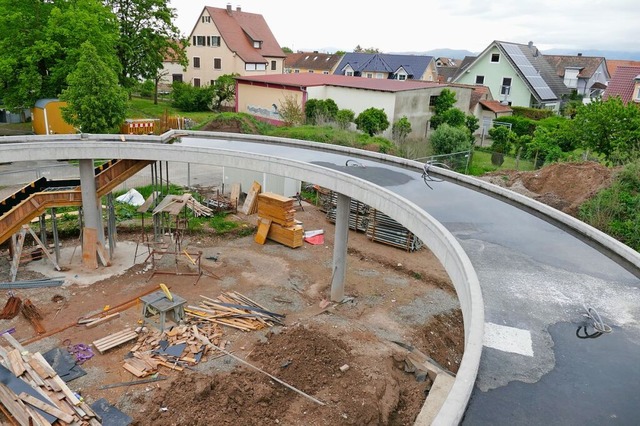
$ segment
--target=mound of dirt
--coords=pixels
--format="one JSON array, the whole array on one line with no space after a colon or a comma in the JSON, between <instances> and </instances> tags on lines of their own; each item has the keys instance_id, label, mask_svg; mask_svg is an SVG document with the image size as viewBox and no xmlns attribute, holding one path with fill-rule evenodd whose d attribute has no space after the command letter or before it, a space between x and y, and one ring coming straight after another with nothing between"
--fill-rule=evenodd
<instances>
[{"instance_id":1,"label":"mound of dirt","mask_svg":"<svg viewBox=\"0 0 640 426\"><path fill-rule=\"evenodd\" d=\"M595 162L582 162L580 163L555 163L534 171L501 170L489 173L480 178L530 197L566 213L575 216L580 205L592 197L600 190L610 186L614 170Z\"/></svg>"},{"instance_id":2,"label":"mound of dirt","mask_svg":"<svg viewBox=\"0 0 640 426\"><path fill-rule=\"evenodd\" d=\"M303 393L298 393L271 379L267 375L243 365L232 371L213 374L189 373L178 376L169 387L145 400L141 410L150 414L140 418L136 425L170 426L179 424L200 425L255 425L269 423L278 424L333 425L367 425L412 424L430 386L430 381L407 380L408 374L400 369L401 363L394 363L394 357L373 353L360 356L344 341L326 334L321 327L297 325L267 335L267 340L256 345L248 361L255 366ZM365 366L364 357L375 358L379 368L373 369Z\"/></svg>"}]
</instances>

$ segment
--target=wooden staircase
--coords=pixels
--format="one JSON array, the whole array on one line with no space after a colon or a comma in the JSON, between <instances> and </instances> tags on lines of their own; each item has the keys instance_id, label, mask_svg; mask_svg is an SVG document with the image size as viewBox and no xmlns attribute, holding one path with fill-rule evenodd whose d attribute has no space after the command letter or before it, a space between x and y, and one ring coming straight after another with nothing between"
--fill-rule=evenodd
<instances>
[{"instance_id":1,"label":"wooden staircase","mask_svg":"<svg viewBox=\"0 0 640 426\"><path fill-rule=\"evenodd\" d=\"M30 193L36 188L35 182L26 186L0 203L5 204L8 199L23 199L0 216L0 245L21 229L22 225L43 214L48 208L59 207L82 206L82 198L80 184L71 189L57 190L53 189ZM153 162L149 160L112 160L96 168L96 182L97 196L102 197ZM63 181L67 184L74 181ZM42 183L42 179L36 182Z\"/></svg>"}]
</instances>

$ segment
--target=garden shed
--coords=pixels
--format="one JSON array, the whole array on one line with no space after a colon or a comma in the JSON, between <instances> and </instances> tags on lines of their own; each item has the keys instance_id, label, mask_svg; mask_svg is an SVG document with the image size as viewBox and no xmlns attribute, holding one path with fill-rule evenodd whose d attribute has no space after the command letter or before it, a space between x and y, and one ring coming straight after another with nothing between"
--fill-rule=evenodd
<instances>
[{"instance_id":1,"label":"garden shed","mask_svg":"<svg viewBox=\"0 0 640 426\"><path fill-rule=\"evenodd\" d=\"M32 125L35 134L39 135L62 134L72 134L77 133L75 128L62 119L62 113L61 108L66 106L66 102L55 99L39 99L35 104L32 110Z\"/></svg>"}]
</instances>

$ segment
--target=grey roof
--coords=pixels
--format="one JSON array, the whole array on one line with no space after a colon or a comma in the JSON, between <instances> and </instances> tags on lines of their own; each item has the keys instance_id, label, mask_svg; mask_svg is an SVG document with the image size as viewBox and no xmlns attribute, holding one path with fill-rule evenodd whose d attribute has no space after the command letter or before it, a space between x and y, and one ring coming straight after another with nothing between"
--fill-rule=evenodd
<instances>
[{"instance_id":1,"label":"grey roof","mask_svg":"<svg viewBox=\"0 0 640 426\"><path fill-rule=\"evenodd\" d=\"M557 74L555 68L547 61L539 50L531 44L521 44L501 42L495 42L499 49L503 52L515 69L523 78L534 96L539 101L552 101L560 98L564 95L570 93L563 81Z\"/></svg>"},{"instance_id":2,"label":"grey roof","mask_svg":"<svg viewBox=\"0 0 640 426\"><path fill-rule=\"evenodd\" d=\"M360 75L364 72L375 72L394 73L402 67L409 74L409 78L417 79L421 78L433 58L432 56L412 55L403 55L372 53L359 53L351 52L345 54L335 70L334 74L344 75L344 69L348 64L353 69L356 75Z\"/></svg>"},{"instance_id":3,"label":"grey roof","mask_svg":"<svg viewBox=\"0 0 640 426\"><path fill-rule=\"evenodd\" d=\"M455 81L461 74L465 72L468 67L477 59L477 56L465 56L457 69L455 73L451 78L451 81Z\"/></svg>"}]
</instances>

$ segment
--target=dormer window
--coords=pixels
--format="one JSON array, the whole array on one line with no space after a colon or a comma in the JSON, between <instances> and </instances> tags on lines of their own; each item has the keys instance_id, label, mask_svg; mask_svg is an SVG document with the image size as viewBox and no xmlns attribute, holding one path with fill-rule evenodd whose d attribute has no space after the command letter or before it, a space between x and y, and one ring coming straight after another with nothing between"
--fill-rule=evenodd
<instances>
[{"instance_id":1,"label":"dormer window","mask_svg":"<svg viewBox=\"0 0 640 426\"><path fill-rule=\"evenodd\" d=\"M253 41L253 47L256 49L261 49L262 43L261 41Z\"/></svg>"},{"instance_id":2,"label":"dormer window","mask_svg":"<svg viewBox=\"0 0 640 426\"><path fill-rule=\"evenodd\" d=\"M633 94L634 92L633 101L638 102L640 102L640 75L639 75L635 77L634 82L634 89Z\"/></svg>"},{"instance_id":3,"label":"dormer window","mask_svg":"<svg viewBox=\"0 0 640 426\"><path fill-rule=\"evenodd\" d=\"M573 89L577 88L578 84L578 75L580 71L580 69L576 68L565 68L564 81L565 87Z\"/></svg>"}]
</instances>

